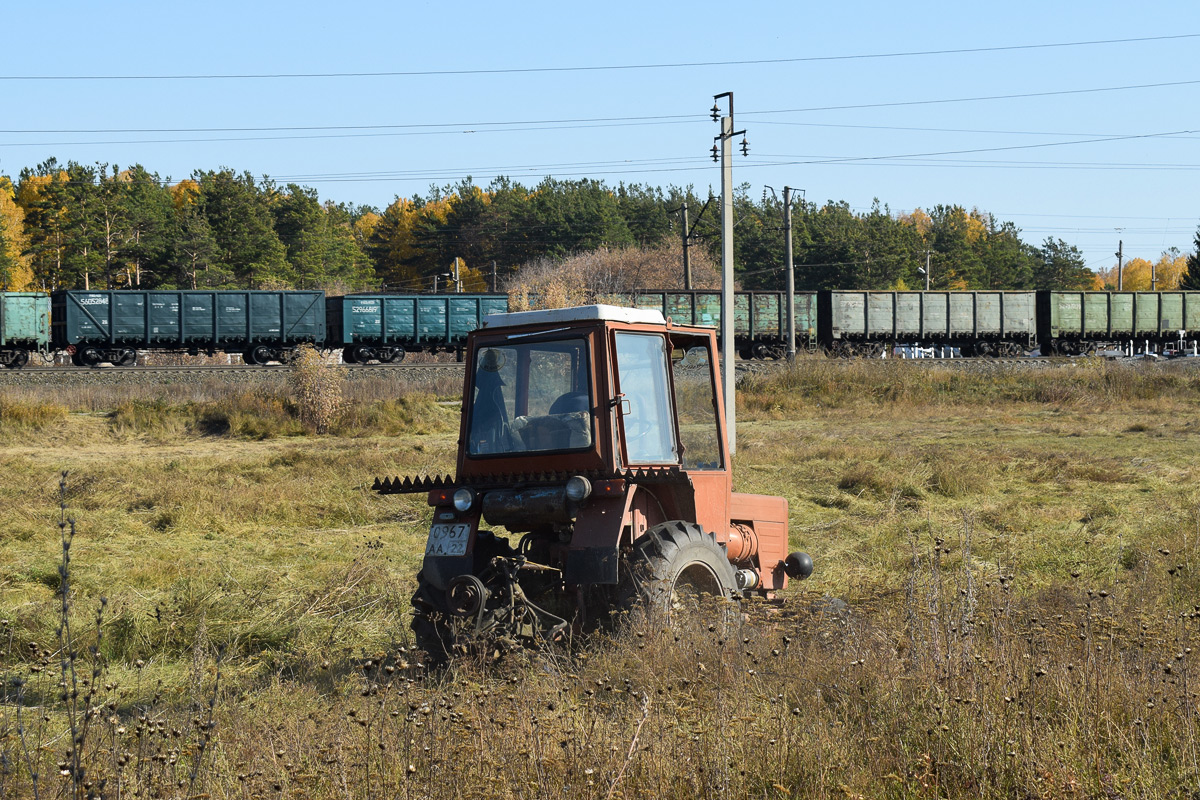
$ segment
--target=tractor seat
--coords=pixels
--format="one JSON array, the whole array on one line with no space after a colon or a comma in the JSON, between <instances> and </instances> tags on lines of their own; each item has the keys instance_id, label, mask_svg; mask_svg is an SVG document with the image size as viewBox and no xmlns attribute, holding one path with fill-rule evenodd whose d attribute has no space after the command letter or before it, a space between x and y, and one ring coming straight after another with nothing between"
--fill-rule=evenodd
<instances>
[{"instance_id":1,"label":"tractor seat","mask_svg":"<svg viewBox=\"0 0 1200 800\"><path fill-rule=\"evenodd\" d=\"M547 412L552 415L563 414L574 412L586 412L590 410L588 404L588 396L586 392L569 392L558 397L551 405Z\"/></svg>"}]
</instances>

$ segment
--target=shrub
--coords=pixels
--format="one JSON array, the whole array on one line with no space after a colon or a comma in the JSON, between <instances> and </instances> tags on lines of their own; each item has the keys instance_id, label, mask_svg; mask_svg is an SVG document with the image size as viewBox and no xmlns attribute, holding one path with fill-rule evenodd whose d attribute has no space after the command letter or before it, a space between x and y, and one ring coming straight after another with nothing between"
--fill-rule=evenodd
<instances>
[{"instance_id":1,"label":"shrub","mask_svg":"<svg viewBox=\"0 0 1200 800\"><path fill-rule=\"evenodd\" d=\"M294 392L300 418L305 425L319 434L327 433L342 412L345 404L344 395L345 368L324 357L309 343L297 347L291 363L289 383Z\"/></svg>"}]
</instances>

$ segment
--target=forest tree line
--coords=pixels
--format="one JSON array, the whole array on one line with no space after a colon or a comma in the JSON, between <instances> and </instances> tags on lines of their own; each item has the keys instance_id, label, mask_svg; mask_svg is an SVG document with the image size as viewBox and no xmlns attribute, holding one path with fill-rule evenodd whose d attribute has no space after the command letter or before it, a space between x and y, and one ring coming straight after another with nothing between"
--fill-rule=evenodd
<instances>
[{"instance_id":1,"label":"forest tree line","mask_svg":"<svg viewBox=\"0 0 1200 800\"><path fill-rule=\"evenodd\" d=\"M0 175L0 282L9 290L215 288L431 291L457 276L464 291L488 291L495 275L504 287L519 285L521 273L591 253L639 253L630 263L660 262L658 271L634 270L617 289L638 288L629 282L656 280L655 288L683 288L683 205L688 206L688 254L705 266L719 260L720 228L716 200L685 188L547 178L532 188L502 177L481 188L469 180L430 189L426 197L398 198L384 209L321 200L314 189L230 170L198 171L175 183L141 167L49 161L20 172L16 180ZM1115 289L1115 269L1093 273L1075 246L1052 237L1037 245L1023 241L1019 228L982 211L949 204L897 214L877 202L868 212L854 212L846 202L807 203L793 205L793 245L797 289L923 289L927 264L934 289ZM782 204L775 196L751 197L744 186L735 196L735 269L742 289L782 289L785 253ZM1131 258L1124 270L1125 289L1149 289L1152 271L1160 290L1191 283L1189 271L1200 280L1200 230L1195 253L1164 252L1156 262ZM712 269L700 269L693 287L712 285Z\"/></svg>"}]
</instances>

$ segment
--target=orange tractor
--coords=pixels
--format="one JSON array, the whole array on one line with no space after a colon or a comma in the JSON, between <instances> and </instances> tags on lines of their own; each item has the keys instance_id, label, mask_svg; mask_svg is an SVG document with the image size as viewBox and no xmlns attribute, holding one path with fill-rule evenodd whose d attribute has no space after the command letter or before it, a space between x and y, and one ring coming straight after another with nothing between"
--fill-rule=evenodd
<instances>
[{"instance_id":1,"label":"orange tractor","mask_svg":"<svg viewBox=\"0 0 1200 800\"><path fill-rule=\"evenodd\" d=\"M711 329L674 326L657 311L599 305L493 315L469 336L456 476L377 480L374 489L382 493L427 493L433 516L414 603L413 629L419 645L439 661L481 638L514 646L556 640L602 623L617 609L640 607L667 619L686 595L709 594L734 600L754 595L769 598L791 578L807 578L813 565L806 553L788 553L788 505L784 498L733 493L715 332Z\"/></svg>"}]
</instances>

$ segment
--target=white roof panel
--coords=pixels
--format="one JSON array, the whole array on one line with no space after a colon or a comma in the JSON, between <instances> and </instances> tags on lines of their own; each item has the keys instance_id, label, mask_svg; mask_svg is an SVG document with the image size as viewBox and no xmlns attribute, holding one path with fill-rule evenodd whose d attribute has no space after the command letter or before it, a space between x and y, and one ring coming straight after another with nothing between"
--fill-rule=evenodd
<instances>
[{"instance_id":1,"label":"white roof panel","mask_svg":"<svg viewBox=\"0 0 1200 800\"><path fill-rule=\"evenodd\" d=\"M631 308L608 305L590 305L566 308L504 313L488 315L483 319L481 328L494 328L533 324L555 324L580 321L612 321L628 323L655 324L665 324L665 319L659 310Z\"/></svg>"}]
</instances>

